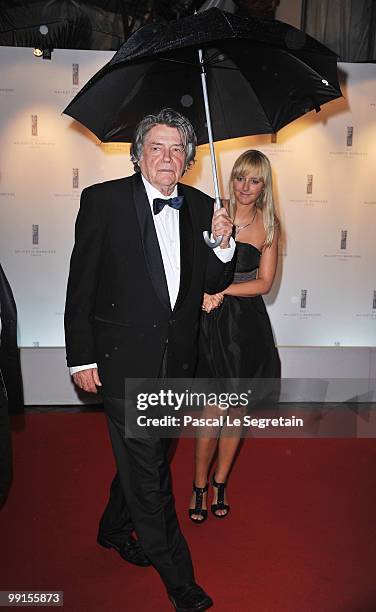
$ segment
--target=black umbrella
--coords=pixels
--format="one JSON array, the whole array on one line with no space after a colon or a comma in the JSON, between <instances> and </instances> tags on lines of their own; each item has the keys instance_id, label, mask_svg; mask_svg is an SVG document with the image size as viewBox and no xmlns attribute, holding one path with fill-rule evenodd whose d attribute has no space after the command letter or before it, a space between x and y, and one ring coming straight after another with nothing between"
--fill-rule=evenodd
<instances>
[{"instance_id":1,"label":"black umbrella","mask_svg":"<svg viewBox=\"0 0 376 612\"><path fill-rule=\"evenodd\" d=\"M187 116L194 126L199 144L211 143L216 199L220 203L212 140L221 140L248 135L276 132L291 121L329 101L341 96L337 75L337 55L319 42L288 24L264 18L244 18L212 8L204 12L172 22L151 24L142 27L128 39L110 61L79 92L64 112L85 125L103 142L128 142L132 140L134 129L140 119L146 114L157 111L164 107L171 107ZM206 81L214 135L211 139L209 108L204 106L202 88L206 89Z\"/></svg>"}]
</instances>

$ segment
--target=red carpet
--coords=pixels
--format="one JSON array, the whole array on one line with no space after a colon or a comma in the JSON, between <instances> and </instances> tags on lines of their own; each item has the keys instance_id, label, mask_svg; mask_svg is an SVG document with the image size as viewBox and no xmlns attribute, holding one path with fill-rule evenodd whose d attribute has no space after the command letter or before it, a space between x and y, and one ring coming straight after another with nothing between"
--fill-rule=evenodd
<instances>
[{"instance_id":1,"label":"red carpet","mask_svg":"<svg viewBox=\"0 0 376 612\"><path fill-rule=\"evenodd\" d=\"M374 440L248 439L243 447L230 482L231 514L221 522L210 515L204 526L190 524L186 511L192 479L193 440L181 440L173 462L174 487L179 517L192 551L197 579L214 598L217 612L374 612L376 608L376 445ZM162 612L172 610L158 576L152 568L138 568L125 563L114 553L96 545L97 522L107 499L107 489L113 474L113 461L104 418L100 412L70 414L31 414L26 417L24 429L14 433L14 481L8 501L0 514L2 561L0 590L64 590L64 611L102 611Z\"/></svg>"}]
</instances>

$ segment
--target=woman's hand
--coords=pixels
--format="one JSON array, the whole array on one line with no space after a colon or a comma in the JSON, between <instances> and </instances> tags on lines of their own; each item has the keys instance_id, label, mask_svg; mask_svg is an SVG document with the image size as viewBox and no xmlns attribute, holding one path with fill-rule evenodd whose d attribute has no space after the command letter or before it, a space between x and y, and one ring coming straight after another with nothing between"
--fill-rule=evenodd
<instances>
[{"instance_id":1,"label":"woman's hand","mask_svg":"<svg viewBox=\"0 0 376 612\"><path fill-rule=\"evenodd\" d=\"M214 294L210 295L206 293L204 293L202 308L205 312L209 313L210 312L214 309L220 306L225 296L221 293Z\"/></svg>"}]
</instances>

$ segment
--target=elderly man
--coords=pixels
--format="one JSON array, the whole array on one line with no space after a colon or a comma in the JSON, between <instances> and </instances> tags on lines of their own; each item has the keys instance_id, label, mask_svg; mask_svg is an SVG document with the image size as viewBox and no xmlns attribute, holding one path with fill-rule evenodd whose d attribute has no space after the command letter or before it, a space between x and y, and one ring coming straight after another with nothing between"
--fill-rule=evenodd
<instances>
[{"instance_id":1,"label":"elderly man","mask_svg":"<svg viewBox=\"0 0 376 612\"><path fill-rule=\"evenodd\" d=\"M224 208L213 213L213 200L196 189L177 183L194 160L196 140L192 126L186 118L171 109L163 109L156 115L147 115L137 127L131 153L136 172L133 176L91 186L82 192L80 209L76 224L76 238L71 260L65 315L67 358L75 384L86 391L95 392L101 387L118 472L112 484L109 502L101 520L98 541L103 546L115 549L125 560L140 565L154 565L165 584L169 597L177 611L205 610L212 605L212 600L195 582L189 550L178 523L173 500L167 456L168 442L152 435L139 438L124 437L124 378L184 377L193 375L196 363L198 326L203 292L215 293L226 287L232 278L234 245L231 238L232 224ZM211 224L213 236L224 235L221 245L213 251L205 245L202 234Z\"/></svg>"},{"instance_id":2,"label":"elderly man","mask_svg":"<svg viewBox=\"0 0 376 612\"><path fill-rule=\"evenodd\" d=\"M23 391L19 351L17 344L17 309L11 288L3 269L0 264L0 508L5 503L12 478L12 462L11 439L8 414L18 414L23 412Z\"/></svg>"}]
</instances>

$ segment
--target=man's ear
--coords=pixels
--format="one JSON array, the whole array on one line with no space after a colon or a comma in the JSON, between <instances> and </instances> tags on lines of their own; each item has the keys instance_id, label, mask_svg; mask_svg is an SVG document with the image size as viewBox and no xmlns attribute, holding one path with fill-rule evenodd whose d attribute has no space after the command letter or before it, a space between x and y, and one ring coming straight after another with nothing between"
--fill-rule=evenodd
<instances>
[{"instance_id":1,"label":"man's ear","mask_svg":"<svg viewBox=\"0 0 376 612\"><path fill-rule=\"evenodd\" d=\"M195 162L195 160L191 160L191 161L187 163L189 164L185 163L184 168L183 174L184 174L194 166Z\"/></svg>"}]
</instances>

